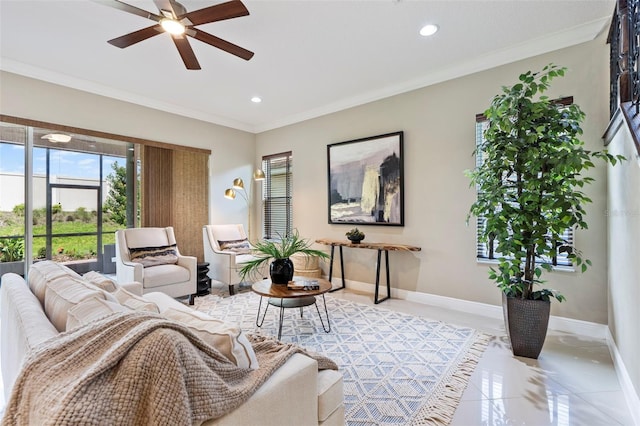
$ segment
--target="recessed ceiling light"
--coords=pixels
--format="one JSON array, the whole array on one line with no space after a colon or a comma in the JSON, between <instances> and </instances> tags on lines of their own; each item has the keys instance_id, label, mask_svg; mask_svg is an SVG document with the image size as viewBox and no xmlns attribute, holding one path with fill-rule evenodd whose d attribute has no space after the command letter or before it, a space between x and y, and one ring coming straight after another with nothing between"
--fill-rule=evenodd
<instances>
[{"instance_id":1,"label":"recessed ceiling light","mask_svg":"<svg viewBox=\"0 0 640 426\"><path fill-rule=\"evenodd\" d=\"M251 101L254 103L258 103L262 102L262 99L260 97L256 96L255 96L251 98Z\"/></svg>"},{"instance_id":2,"label":"recessed ceiling light","mask_svg":"<svg viewBox=\"0 0 640 426\"><path fill-rule=\"evenodd\" d=\"M428 24L423 27L420 31L420 35L425 36L430 36L434 34L438 31L439 27L437 25L433 24Z\"/></svg>"}]
</instances>

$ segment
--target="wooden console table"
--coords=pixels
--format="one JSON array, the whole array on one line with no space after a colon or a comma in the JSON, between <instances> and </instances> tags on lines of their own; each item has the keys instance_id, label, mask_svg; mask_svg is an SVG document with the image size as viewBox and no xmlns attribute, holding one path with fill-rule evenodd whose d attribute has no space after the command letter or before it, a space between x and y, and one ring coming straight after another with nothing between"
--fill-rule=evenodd
<instances>
[{"instance_id":1,"label":"wooden console table","mask_svg":"<svg viewBox=\"0 0 640 426\"><path fill-rule=\"evenodd\" d=\"M331 283L333 270L334 252L336 246L339 246L340 258L340 262L342 286L330 291L337 291L346 287L344 274L343 247L377 250L377 259L374 303L377 304L389 298L390 298L389 256L389 251L421 251L420 247L399 244L362 242L355 244L349 241L328 239L317 239L316 243L331 246L329 277ZM381 255L384 250L385 255L386 275L387 296L378 300L379 291L380 269Z\"/></svg>"}]
</instances>

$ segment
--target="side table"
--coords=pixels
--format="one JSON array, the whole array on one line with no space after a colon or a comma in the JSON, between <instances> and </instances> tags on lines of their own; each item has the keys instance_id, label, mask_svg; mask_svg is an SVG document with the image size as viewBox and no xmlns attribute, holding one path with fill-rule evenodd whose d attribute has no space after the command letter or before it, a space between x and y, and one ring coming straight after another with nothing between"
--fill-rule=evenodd
<instances>
[{"instance_id":1,"label":"side table","mask_svg":"<svg viewBox=\"0 0 640 426\"><path fill-rule=\"evenodd\" d=\"M328 239L317 239L316 243L327 245L331 246L330 265L328 280L332 280L333 274L334 252L335 247L339 246L341 276L342 286L331 290L335 291L343 289L346 287L345 283L343 253L343 247L363 249L370 249L377 250L374 303L377 304L391 297L391 291L389 267L389 251L407 251L411 252L420 251L420 247L402 244L384 243L374 243L370 242L362 243L353 243L349 241ZM386 279L387 296L380 299L379 294L381 256L383 251L385 255Z\"/></svg>"},{"instance_id":2,"label":"side table","mask_svg":"<svg viewBox=\"0 0 640 426\"><path fill-rule=\"evenodd\" d=\"M209 268L209 262L204 262L200 263L197 263L197 291L196 296L202 296L206 295L210 293L211 284L211 280L208 276Z\"/></svg>"}]
</instances>

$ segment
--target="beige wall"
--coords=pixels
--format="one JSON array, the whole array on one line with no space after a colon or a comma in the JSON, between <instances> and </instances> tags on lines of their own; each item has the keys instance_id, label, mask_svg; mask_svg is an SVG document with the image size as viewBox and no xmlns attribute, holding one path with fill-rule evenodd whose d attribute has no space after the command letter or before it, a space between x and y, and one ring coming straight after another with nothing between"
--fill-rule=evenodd
<instances>
[{"instance_id":1,"label":"beige wall","mask_svg":"<svg viewBox=\"0 0 640 426\"><path fill-rule=\"evenodd\" d=\"M609 242L609 328L637 394L640 393L640 363L637 362L640 351L640 334L637 326L640 322L640 271L637 267L640 263L640 198L638 190L640 186L640 161L633 141L627 127L623 123L607 147L612 154L622 154L629 160L615 167L609 167L608 210Z\"/></svg>"},{"instance_id":2,"label":"beige wall","mask_svg":"<svg viewBox=\"0 0 640 426\"><path fill-rule=\"evenodd\" d=\"M292 150L294 158L294 224L306 238L343 238L349 225L328 225L327 220L327 195L326 144L401 130L405 131L405 227L365 226L368 240L414 244L423 247L420 253L391 253L391 275L394 285L402 289L499 305L500 295L487 278L487 265L475 263L475 227L464 225L467 211L475 196L462 171L474 167L474 115L484 110L501 85L513 83L522 71L539 69L550 62L569 67L568 76L558 81L549 95L555 97L571 95L587 114L584 138L589 148L602 148L601 136L608 122L608 51L604 38L595 41L436 85L293 125L255 135L7 73L1 73L0 108L4 114L177 144L211 149L211 223L246 221L246 207L241 199L230 201L223 198L223 191L236 176L247 181L262 155ZM587 273L557 272L547 276L551 286L566 294L568 302L553 305L552 314L603 324L607 322L606 219L606 167L600 167L593 174L598 181L587 191L595 203L587 207L589 230L579 232L576 237L579 246L595 266ZM365 250L345 250L347 278L372 283L376 252ZM259 229L257 202L254 207L253 230Z\"/></svg>"},{"instance_id":3,"label":"beige wall","mask_svg":"<svg viewBox=\"0 0 640 426\"><path fill-rule=\"evenodd\" d=\"M247 213L245 204L237 200L233 202L224 198L223 193L235 177L248 178L251 174L255 151L255 138L253 134L184 117L56 85L6 72L0 72L0 110L2 114L93 130L175 144L208 149L212 151L210 162L210 222L215 223L246 221Z\"/></svg>"},{"instance_id":4,"label":"beige wall","mask_svg":"<svg viewBox=\"0 0 640 426\"><path fill-rule=\"evenodd\" d=\"M325 237L343 239L350 225L328 225L327 220L327 144L402 130L404 135L405 201L405 227L362 226L368 240L411 244L423 247L419 253L391 253L391 276L394 286L407 290L499 305L500 293L487 278L488 265L475 263L475 227L465 225L466 215L475 195L462 171L474 167L475 114L484 111L501 86L516 82L519 74L528 70L538 70L550 62L569 67L568 75L556 83L549 95L553 97L572 96L587 114L584 139L588 148L602 149L601 136L608 123L608 51L604 38L595 41L436 85L257 135L257 156L289 150L293 150L293 168L294 226L307 238ZM567 303L553 303L552 314L605 324L607 320L606 222L604 212L606 208L606 167L600 165L593 175L598 181L587 190L594 203L588 207L589 230L579 232L575 238L580 248L595 266L584 275L571 272L555 272L547 276L551 287L561 290L568 298ZM367 250L345 250L347 279L374 283L375 252Z\"/></svg>"}]
</instances>

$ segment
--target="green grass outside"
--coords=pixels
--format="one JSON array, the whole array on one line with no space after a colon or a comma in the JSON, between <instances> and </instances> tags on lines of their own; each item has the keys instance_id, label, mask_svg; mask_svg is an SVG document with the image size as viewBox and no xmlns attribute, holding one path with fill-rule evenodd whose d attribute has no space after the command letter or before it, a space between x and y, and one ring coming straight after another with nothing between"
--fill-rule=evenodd
<instances>
[{"instance_id":1,"label":"green grass outside","mask_svg":"<svg viewBox=\"0 0 640 426\"><path fill-rule=\"evenodd\" d=\"M73 218L73 213L62 212L54 216L54 220L52 224L52 257L58 261L95 258L97 251L97 235L56 237L55 234L97 232L96 216L85 217L83 221ZM0 212L0 237L5 236L24 235L24 218L9 212ZM102 244L115 244L115 231L124 227L108 221L103 223ZM44 258L46 242L45 237L33 237L33 252L34 258ZM46 233L46 224L38 223L33 226L33 235L42 235ZM34 217L34 222L39 221L44 222L44 219Z\"/></svg>"}]
</instances>

